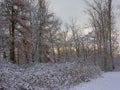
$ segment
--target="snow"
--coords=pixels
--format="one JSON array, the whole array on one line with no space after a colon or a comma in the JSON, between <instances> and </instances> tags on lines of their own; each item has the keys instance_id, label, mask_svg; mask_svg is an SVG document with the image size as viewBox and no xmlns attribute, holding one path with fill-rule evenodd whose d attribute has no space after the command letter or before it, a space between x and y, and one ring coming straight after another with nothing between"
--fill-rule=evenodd
<instances>
[{"instance_id":1,"label":"snow","mask_svg":"<svg viewBox=\"0 0 120 90\"><path fill-rule=\"evenodd\" d=\"M18 65L13 64L8 61L4 60L0 60L0 90L2 89L5 90L64 90L62 89L66 90L66 88L69 88L73 86L77 85L82 82L88 82L91 78L95 78L101 74L101 71L99 67L89 65L85 66L81 66L80 63L76 62L60 63L55 63L57 64L51 63L46 63L48 64L43 63L39 64L31 65L25 68L24 66L19 67Z\"/></svg>"},{"instance_id":2,"label":"snow","mask_svg":"<svg viewBox=\"0 0 120 90\"><path fill-rule=\"evenodd\" d=\"M120 72L110 72L104 73L100 76L96 78L95 77L100 73L99 69L93 66L87 66L82 67L75 63L65 63L67 64L62 63L54 64L50 63L46 64L36 64L26 68L22 68L9 62L4 60L0 60L0 90L2 89L9 90L48 90L120 90L120 84L119 86L120 80ZM67 88L72 87L69 89ZM77 85L79 86L74 86Z\"/></svg>"},{"instance_id":3,"label":"snow","mask_svg":"<svg viewBox=\"0 0 120 90\"><path fill-rule=\"evenodd\" d=\"M105 73L102 75L103 76L97 79L92 80L92 81L87 83L83 83L68 90L120 90L120 72L107 72L109 73Z\"/></svg>"}]
</instances>

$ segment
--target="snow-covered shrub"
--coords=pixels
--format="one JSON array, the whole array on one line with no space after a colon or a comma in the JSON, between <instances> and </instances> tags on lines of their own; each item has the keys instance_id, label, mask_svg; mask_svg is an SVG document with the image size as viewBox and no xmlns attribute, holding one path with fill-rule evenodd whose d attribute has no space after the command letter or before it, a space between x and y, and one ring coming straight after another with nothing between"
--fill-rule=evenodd
<instances>
[{"instance_id":1,"label":"snow-covered shrub","mask_svg":"<svg viewBox=\"0 0 120 90\"><path fill-rule=\"evenodd\" d=\"M75 85L80 83L81 82L86 82L90 80L91 78L95 78L98 74L99 76L101 71L99 67L93 66L81 66L79 62L71 62L73 63L67 62L69 63L64 63L54 64L50 63L52 64L37 64L34 66L27 68L25 73L24 76L24 80L25 78L26 82L28 82L33 86L39 87L43 87L47 89L48 90L60 90L62 87L62 89L67 87L68 89L71 85Z\"/></svg>"},{"instance_id":2,"label":"snow-covered shrub","mask_svg":"<svg viewBox=\"0 0 120 90\"><path fill-rule=\"evenodd\" d=\"M22 80L22 74L23 70L16 65L12 64L9 62L2 60L0 60L0 90L33 90L31 86L29 85L30 84Z\"/></svg>"},{"instance_id":3,"label":"snow-covered shrub","mask_svg":"<svg viewBox=\"0 0 120 90\"><path fill-rule=\"evenodd\" d=\"M27 68L21 68L16 65L15 65L3 60L0 60L0 90L35 90L62 90L66 88L68 88L75 85L80 83L81 82L86 82L90 80L91 78L95 78L98 74L99 76L101 71L100 71L99 67L89 65L85 66L82 66L80 62L74 61L76 62L59 63L55 64L51 63L46 64L42 63L40 64L36 64Z\"/></svg>"}]
</instances>

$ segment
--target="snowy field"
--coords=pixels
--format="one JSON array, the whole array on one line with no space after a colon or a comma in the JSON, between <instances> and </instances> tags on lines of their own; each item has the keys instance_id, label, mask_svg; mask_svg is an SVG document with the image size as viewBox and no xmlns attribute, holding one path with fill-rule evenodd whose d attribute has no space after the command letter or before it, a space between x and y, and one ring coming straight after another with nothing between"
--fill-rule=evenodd
<instances>
[{"instance_id":1,"label":"snowy field","mask_svg":"<svg viewBox=\"0 0 120 90\"><path fill-rule=\"evenodd\" d=\"M83 83L68 90L120 90L120 72L109 72L104 74L103 74L101 78L95 79L90 82L86 83Z\"/></svg>"}]
</instances>

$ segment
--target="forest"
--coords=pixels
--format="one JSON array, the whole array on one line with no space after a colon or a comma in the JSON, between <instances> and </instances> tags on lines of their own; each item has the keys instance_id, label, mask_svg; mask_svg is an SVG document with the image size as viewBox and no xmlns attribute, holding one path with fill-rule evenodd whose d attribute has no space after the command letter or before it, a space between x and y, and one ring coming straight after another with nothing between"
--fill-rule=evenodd
<instances>
[{"instance_id":1,"label":"forest","mask_svg":"<svg viewBox=\"0 0 120 90\"><path fill-rule=\"evenodd\" d=\"M116 16L114 12L114 7L118 7L113 5L113 0L93 0L93 2L85 0L85 2L88 7L86 10L88 17L89 15L89 20L87 24L88 26L84 28L81 28L78 21L74 18L70 18L69 23L64 23L54 12L50 10L49 3L47 0L0 0L0 90L65 90L73 86L77 85L82 82L88 82L92 79L100 76L102 72L108 72L118 70L120 65L119 56L120 58L119 51L119 31L116 27ZM88 29L89 30L85 33L84 29Z\"/></svg>"}]
</instances>

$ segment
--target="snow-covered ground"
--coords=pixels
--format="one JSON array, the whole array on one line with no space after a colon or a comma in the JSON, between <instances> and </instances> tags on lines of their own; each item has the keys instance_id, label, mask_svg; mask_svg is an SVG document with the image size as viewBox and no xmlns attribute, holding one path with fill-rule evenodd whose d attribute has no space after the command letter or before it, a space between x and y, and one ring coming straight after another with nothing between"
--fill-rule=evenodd
<instances>
[{"instance_id":1,"label":"snow-covered ground","mask_svg":"<svg viewBox=\"0 0 120 90\"><path fill-rule=\"evenodd\" d=\"M120 72L107 72L109 73L104 73L101 78L96 79L92 80L91 81L87 83L83 83L68 90L120 90Z\"/></svg>"},{"instance_id":2,"label":"snow-covered ground","mask_svg":"<svg viewBox=\"0 0 120 90\"><path fill-rule=\"evenodd\" d=\"M0 90L64 90L62 89L66 90L66 89L71 87L77 85L82 82L87 82L91 80L91 78L95 78L100 76L101 75L101 71L100 68L92 65L87 65L83 66L79 63L81 62L74 61L76 62L57 63L56 64L52 63L41 63L33 65L31 65L25 68L24 66L19 67L18 65L13 64L6 60L0 60Z\"/></svg>"},{"instance_id":3,"label":"snow-covered ground","mask_svg":"<svg viewBox=\"0 0 120 90\"><path fill-rule=\"evenodd\" d=\"M120 90L120 72L113 72L103 73L101 76L101 69L100 71L99 67L93 66L81 66L78 62L60 63L54 64L50 63L46 64L40 63L42 64L37 64L30 66L26 68L20 67L9 62L5 60L0 60L0 90L67 90L65 89L72 90ZM75 86L76 85L78 86ZM68 89L69 88L71 89Z\"/></svg>"}]
</instances>

